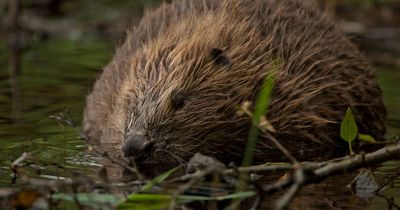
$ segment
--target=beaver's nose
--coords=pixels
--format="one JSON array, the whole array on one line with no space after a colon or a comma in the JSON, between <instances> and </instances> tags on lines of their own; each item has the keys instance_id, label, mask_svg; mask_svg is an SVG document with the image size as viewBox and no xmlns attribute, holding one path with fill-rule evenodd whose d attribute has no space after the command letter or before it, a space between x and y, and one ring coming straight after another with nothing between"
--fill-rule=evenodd
<instances>
[{"instance_id":1,"label":"beaver's nose","mask_svg":"<svg viewBox=\"0 0 400 210\"><path fill-rule=\"evenodd\" d=\"M125 157L133 157L136 159L141 159L145 158L150 154L153 144L152 142L148 141L144 135L136 133L128 133L125 140L124 148Z\"/></svg>"}]
</instances>

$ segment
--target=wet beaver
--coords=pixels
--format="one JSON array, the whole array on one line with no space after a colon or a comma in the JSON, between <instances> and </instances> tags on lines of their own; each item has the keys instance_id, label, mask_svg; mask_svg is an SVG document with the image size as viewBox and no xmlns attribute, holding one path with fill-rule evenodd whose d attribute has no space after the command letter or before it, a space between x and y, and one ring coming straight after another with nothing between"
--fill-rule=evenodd
<instances>
[{"instance_id":1,"label":"wet beaver","mask_svg":"<svg viewBox=\"0 0 400 210\"><path fill-rule=\"evenodd\" d=\"M159 164L168 167L185 162L197 152L213 156L225 162L241 160L251 121L245 116L238 116L236 107L245 101L255 102L265 76L274 69L276 79L267 117L277 132L271 134L296 157L303 160L334 152L345 142L339 138L339 128L347 107L352 109L361 132L369 134L380 140L385 132L384 119L386 114L381 98L381 91L376 82L374 73L358 50L340 31L331 20L312 5L300 0L182 0L167 4L146 15L138 26L128 31L125 42L117 50L113 59L105 68L88 98L83 123L84 132L91 144L104 147L114 154L131 157L143 165ZM255 154L255 161L281 160L283 156L265 135L261 135Z\"/></svg>"}]
</instances>

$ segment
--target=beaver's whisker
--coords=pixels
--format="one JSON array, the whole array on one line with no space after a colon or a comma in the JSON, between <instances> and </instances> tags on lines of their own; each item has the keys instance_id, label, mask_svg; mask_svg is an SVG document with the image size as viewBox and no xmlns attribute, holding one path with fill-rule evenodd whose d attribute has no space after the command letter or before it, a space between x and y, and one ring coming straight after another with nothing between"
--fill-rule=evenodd
<instances>
[{"instance_id":1,"label":"beaver's whisker","mask_svg":"<svg viewBox=\"0 0 400 210\"><path fill-rule=\"evenodd\" d=\"M177 161L181 164L184 165L182 164L186 164L186 161L185 160L181 158L177 155L167 150L159 150L157 151L164 152L170 155Z\"/></svg>"}]
</instances>

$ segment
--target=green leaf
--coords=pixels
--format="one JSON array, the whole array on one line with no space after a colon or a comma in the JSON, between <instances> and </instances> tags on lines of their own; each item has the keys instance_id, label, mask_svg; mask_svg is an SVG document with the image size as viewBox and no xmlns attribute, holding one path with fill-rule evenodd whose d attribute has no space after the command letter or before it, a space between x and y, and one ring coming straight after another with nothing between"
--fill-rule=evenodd
<instances>
[{"instance_id":1,"label":"green leaf","mask_svg":"<svg viewBox=\"0 0 400 210\"><path fill-rule=\"evenodd\" d=\"M352 142L357 136L358 132L358 128L352 113L350 108L348 108L346 112L345 116L341 124L340 129L340 135L342 139L348 142L350 153L353 154L352 147Z\"/></svg>"},{"instance_id":2,"label":"green leaf","mask_svg":"<svg viewBox=\"0 0 400 210\"><path fill-rule=\"evenodd\" d=\"M78 202L79 204L94 207L98 209L112 209L112 207L116 206L121 200L120 198L114 195L108 194L85 193L80 193L72 195L68 194L59 193L51 195L53 196L50 197L55 200L60 200L72 202Z\"/></svg>"},{"instance_id":3,"label":"green leaf","mask_svg":"<svg viewBox=\"0 0 400 210\"><path fill-rule=\"evenodd\" d=\"M371 143L375 143L377 141L372 136L367 134L363 134L359 133L358 138L363 141Z\"/></svg>"},{"instance_id":4,"label":"green leaf","mask_svg":"<svg viewBox=\"0 0 400 210\"><path fill-rule=\"evenodd\" d=\"M340 129L340 135L342 139L350 143L357 137L358 131L357 125L355 121L352 113L350 108L348 108L346 112L345 116L341 124Z\"/></svg>"},{"instance_id":5,"label":"green leaf","mask_svg":"<svg viewBox=\"0 0 400 210\"><path fill-rule=\"evenodd\" d=\"M146 185L143 186L140 191L147 191L149 190L156 185L160 183L166 179L173 173L178 169L181 167L177 167L175 168L174 168L165 172L146 184Z\"/></svg>"}]
</instances>

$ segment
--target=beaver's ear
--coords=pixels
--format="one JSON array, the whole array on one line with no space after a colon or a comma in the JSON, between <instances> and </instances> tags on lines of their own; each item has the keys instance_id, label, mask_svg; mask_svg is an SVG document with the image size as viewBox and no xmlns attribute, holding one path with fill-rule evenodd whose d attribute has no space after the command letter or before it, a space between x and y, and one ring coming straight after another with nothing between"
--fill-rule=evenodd
<instances>
[{"instance_id":1,"label":"beaver's ear","mask_svg":"<svg viewBox=\"0 0 400 210\"><path fill-rule=\"evenodd\" d=\"M211 58L215 64L222 65L228 65L230 62L230 60L226 55L223 50L222 50L218 48L213 48L210 50L210 54Z\"/></svg>"}]
</instances>

